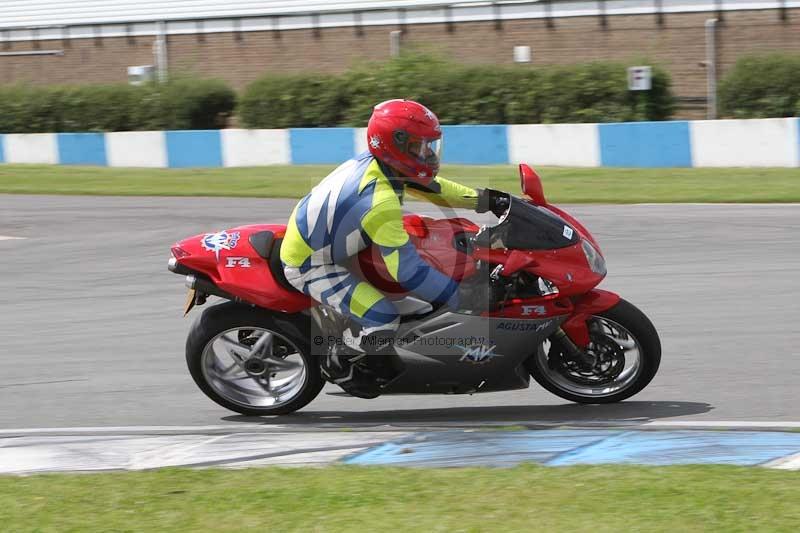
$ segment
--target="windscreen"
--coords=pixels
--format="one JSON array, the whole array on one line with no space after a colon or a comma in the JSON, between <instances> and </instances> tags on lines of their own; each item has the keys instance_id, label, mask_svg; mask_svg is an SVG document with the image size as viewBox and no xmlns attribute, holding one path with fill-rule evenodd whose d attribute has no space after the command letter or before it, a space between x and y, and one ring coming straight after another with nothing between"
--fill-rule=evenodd
<instances>
[{"instance_id":1,"label":"windscreen","mask_svg":"<svg viewBox=\"0 0 800 533\"><path fill-rule=\"evenodd\" d=\"M509 209L496 226L484 228L476 238L475 244L483 247L529 250L537 250L563 248L580 242L579 233L561 218L545 208L533 205L512 196Z\"/></svg>"}]
</instances>

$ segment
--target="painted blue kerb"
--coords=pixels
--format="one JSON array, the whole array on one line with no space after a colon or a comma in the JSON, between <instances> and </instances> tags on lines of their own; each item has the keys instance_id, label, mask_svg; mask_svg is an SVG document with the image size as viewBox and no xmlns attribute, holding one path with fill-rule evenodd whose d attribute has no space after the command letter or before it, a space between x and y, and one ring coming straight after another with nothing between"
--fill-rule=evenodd
<instances>
[{"instance_id":1,"label":"painted blue kerb","mask_svg":"<svg viewBox=\"0 0 800 533\"><path fill-rule=\"evenodd\" d=\"M800 434L781 432L679 430L675 431L652 431L608 429L564 430L560 429L506 432L456 431L420 433L382 444L344 459L346 464L412 466L513 466L528 461L550 466L559 466L583 464L642 464L646 465L699 464L760 465L800 453Z\"/></svg>"},{"instance_id":2,"label":"painted blue kerb","mask_svg":"<svg viewBox=\"0 0 800 533\"><path fill-rule=\"evenodd\" d=\"M693 153L690 122L682 121L596 124L601 167L692 167ZM485 165L508 164L511 158L509 142L510 134L508 125L443 125L444 144L443 163L449 164ZM290 150L289 164L339 164L353 157L360 143L356 138L356 128L294 128L287 131ZM198 131L163 131L168 166L175 168L198 167L220 167L225 165L223 147L224 133L218 130ZM101 133L55 133L59 164L109 165L108 137ZM15 159L7 139L0 133L0 164ZM797 133L795 166L800 166L800 119L790 119ZM575 145L574 150L587 150L586 146ZM272 150L275 146L264 146L263 150ZM521 130L514 135L525 135ZM228 146L235 151L236 145Z\"/></svg>"},{"instance_id":3,"label":"painted blue kerb","mask_svg":"<svg viewBox=\"0 0 800 533\"><path fill-rule=\"evenodd\" d=\"M447 164L507 164L509 160L508 135L508 125L461 125L459 126L443 126L443 162Z\"/></svg>"},{"instance_id":4,"label":"painted blue kerb","mask_svg":"<svg viewBox=\"0 0 800 533\"><path fill-rule=\"evenodd\" d=\"M57 136L57 144L60 164L69 165L89 165L108 166L106 148L105 135L102 133L59 133Z\"/></svg>"},{"instance_id":5,"label":"painted blue kerb","mask_svg":"<svg viewBox=\"0 0 800 533\"><path fill-rule=\"evenodd\" d=\"M600 145L601 165L611 167L692 167L691 143L689 123L685 121L673 121L669 122L654 122L598 124Z\"/></svg>"},{"instance_id":6,"label":"painted blue kerb","mask_svg":"<svg viewBox=\"0 0 800 533\"><path fill-rule=\"evenodd\" d=\"M196 131L167 131L165 136L168 160L169 168L219 167L223 166L221 134L219 130L200 130Z\"/></svg>"},{"instance_id":7,"label":"painted blue kerb","mask_svg":"<svg viewBox=\"0 0 800 533\"><path fill-rule=\"evenodd\" d=\"M355 128L291 128L289 134L292 164L328 164L341 163L353 157L355 150Z\"/></svg>"},{"instance_id":8,"label":"painted blue kerb","mask_svg":"<svg viewBox=\"0 0 800 533\"><path fill-rule=\"evenodd\" d=\"M795 118L795 122L797 129L797 135L798 143L796 149L797 147L797 158L796 163L800 168L800 118Z\"/></svg>"}]
</instances>

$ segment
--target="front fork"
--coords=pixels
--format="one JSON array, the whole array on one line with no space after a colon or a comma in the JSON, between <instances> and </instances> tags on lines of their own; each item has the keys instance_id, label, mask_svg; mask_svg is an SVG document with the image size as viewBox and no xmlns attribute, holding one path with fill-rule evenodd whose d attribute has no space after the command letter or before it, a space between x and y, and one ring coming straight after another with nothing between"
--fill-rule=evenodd
<instances>
[{"instance_id":1,"label":"front fork","mask_svg":"<svg viewBox=\"0 0 800 533\"><path fill-rule=\"evenodd\" d=\"M595 358L585 350L576 345L566 332L560 326L551 337L551 340L559 343L564 349L570 360L577 362L584 368L592 368L595 363ZM587 331L587 338L588 336L588 329Z\"/></svg>"},{"instance_id":2,"label":"front fork","mask_svg":"<svg viewBox=\"0 0 800 533\"><path fill-rule=\"evenodd\" d=\"M561 344L573 359L582 364L590 366L594 364L594 358L586 352L590 339L590 334L587 322L592 316L614 307L620 300L620 295L607 291L594 289L573 303L574 307L572 314L553 335L551 338Z\"/></svg>"}]
</instances>

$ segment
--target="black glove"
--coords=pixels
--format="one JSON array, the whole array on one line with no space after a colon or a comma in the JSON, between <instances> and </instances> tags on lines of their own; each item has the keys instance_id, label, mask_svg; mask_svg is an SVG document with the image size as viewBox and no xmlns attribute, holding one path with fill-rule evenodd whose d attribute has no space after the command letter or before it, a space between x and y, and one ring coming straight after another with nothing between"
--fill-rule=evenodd
<instances>
[{"instance_id":1,"label":"black glove","mask_svg":"<svg viewBox=\"0 0 800 533\"><path fill-rule=\"evenodd\" d=\"M477 213L482 213L490 211L499 218L505 214L510 205L510 196L506 193L492 189L478 189L478 198L476 210Z\"/></svg>"}]
</instances>

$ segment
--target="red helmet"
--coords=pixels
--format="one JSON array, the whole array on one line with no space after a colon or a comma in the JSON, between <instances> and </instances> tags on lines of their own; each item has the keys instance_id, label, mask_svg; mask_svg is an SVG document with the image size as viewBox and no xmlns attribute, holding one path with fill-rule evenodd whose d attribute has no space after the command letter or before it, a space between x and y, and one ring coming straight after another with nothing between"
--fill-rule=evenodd
<instances>
[{"instance_id":1,"label":"red helmet","mask_svg":"<svg viewBox=\"0 0 800 533\"><path fill-rule=\"evenodd\" d=\"M442 133L438 118L428 108L414 101L396 99L383 102L375 106L367 128L367 137L369 149L373 156L397 170L407 179L428 186L439 171Z\"/></svg>"}]
</instances>

